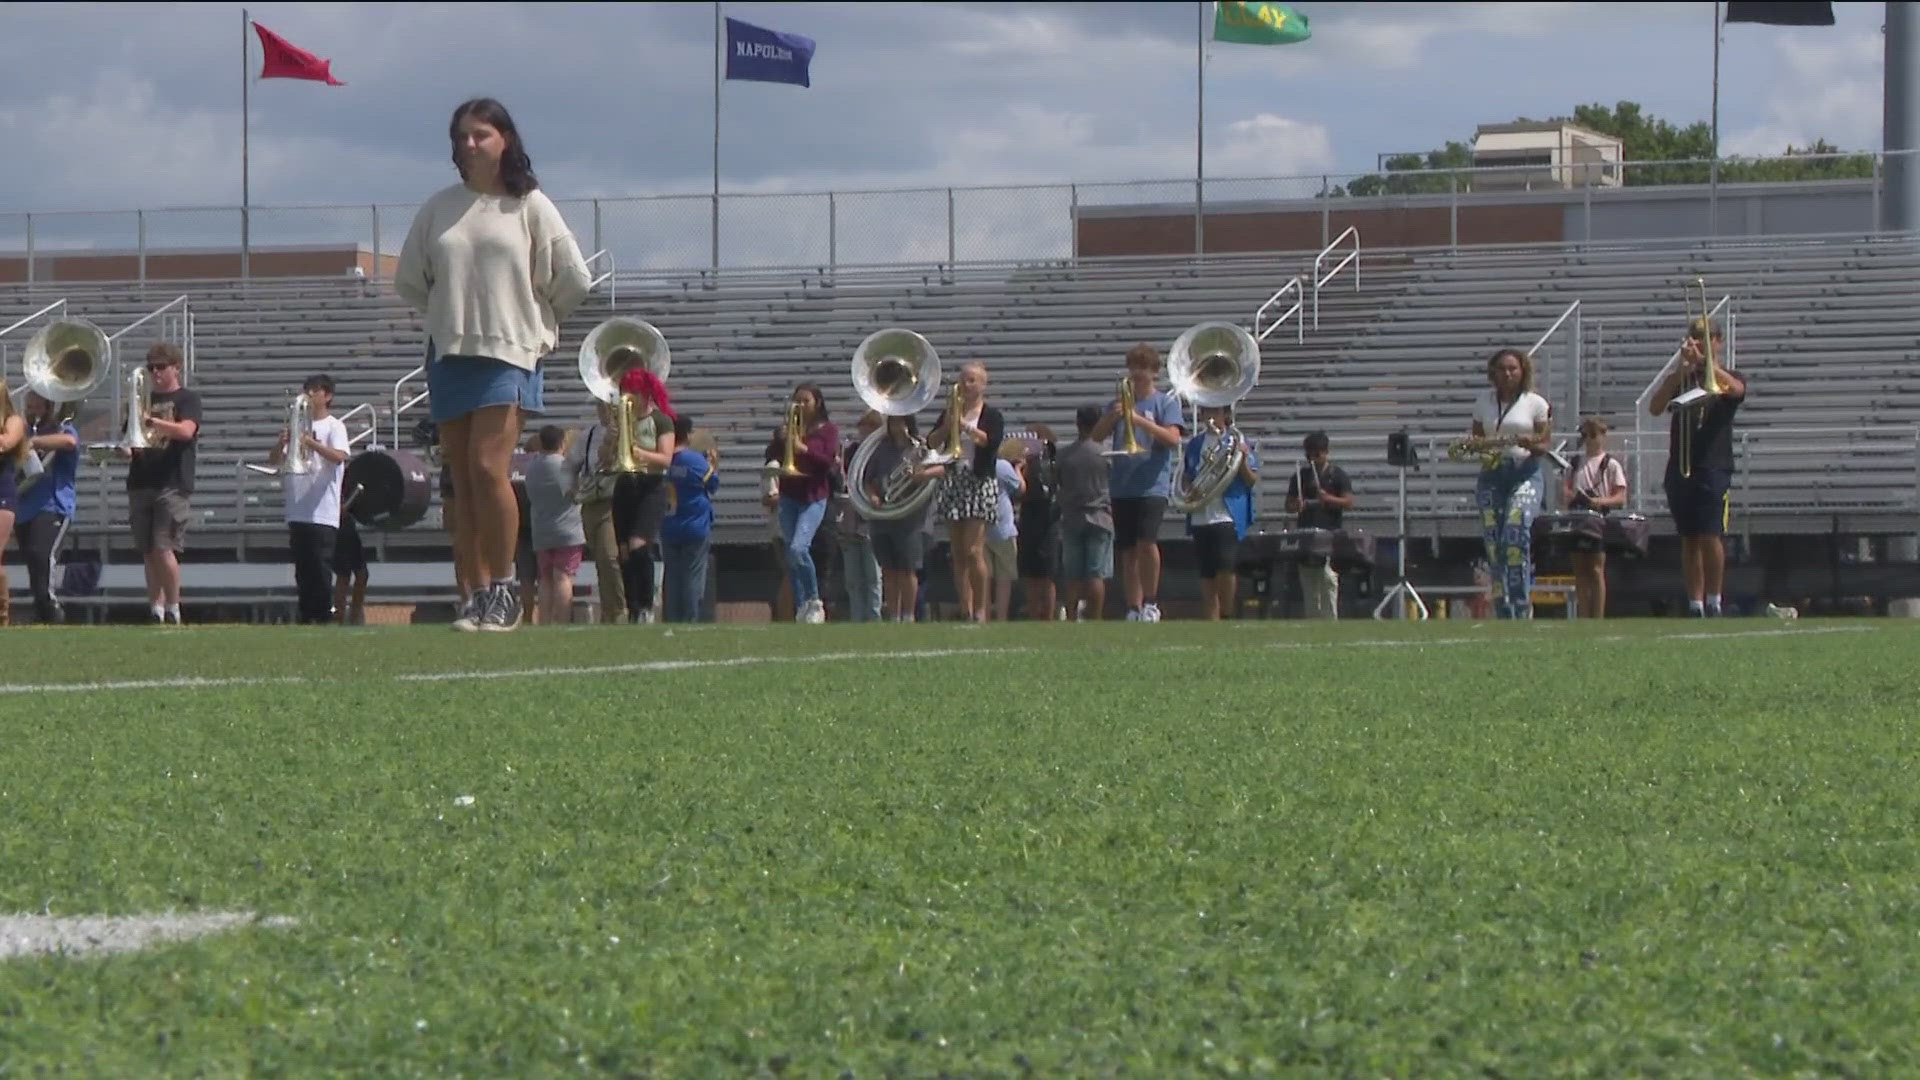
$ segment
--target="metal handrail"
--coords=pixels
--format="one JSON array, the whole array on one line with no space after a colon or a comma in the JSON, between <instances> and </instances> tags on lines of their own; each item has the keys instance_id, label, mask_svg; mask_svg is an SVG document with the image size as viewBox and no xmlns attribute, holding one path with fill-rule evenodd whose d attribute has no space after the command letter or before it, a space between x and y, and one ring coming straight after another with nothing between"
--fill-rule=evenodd
<instances>
[{"instance_id":1,"label":"metal handrail","mask_svg":"<svg viewBox=\"0 0 1920 1080\"><path fill-rule=\"evenodd\" d=\"M1357 261L1360 254L1360 236L1357 226L1349 226L1317 254L1313 263L1313 297L1312 308L1314 328L1319 328L1319 299L1320 289L1350 263L1354 265L1354 290L1359 291L1361 268ZM1321 264L1349 237L1353 238L1352 250L1336 265L1323 275L1320 271Z\"/></svg>"},{"instance_id":2,"label":"metal handrail","mask_svg":"<svg viewBox=\"0 0 1920 1080\"><path fill-rule=\"evenodd\" d=\"M1290 318L1295 320L1297 342L1304 342L1304 319L1299 317L1303 311L1305 299L1302 279L1296 275L1265 301L1256 311L1253 329L1256 340L1263 341ZM1290 292L1295 294L1293 304L1270 324L1262 328L1262 319L1266 312Z\"/></svg>"},{"instance_id":3,"label":"metal handrail","mask_svg":"<svg viewBox=\"0 0 1920 1080\"><path fill-rule=\"evenodd\" d=\"M67 298L61 298L24 317L19 319L0 330L0 338L11 333L56 309L60 311L62 317L66 316ZM9 369L6 350L4 344L0 344L0 391L4 391Z\"/></svg>"},{"instance_id":4,"label":"metal handrail","mask_svg":"<svg viewBox=\"0 0 1920 1080\"><path fill-rule=\"evenodd\" d=\"M358 433L349 435L348 448L363 440L376 435L378 422L377 417L377 408L372 402L363 402L338 416L344 426L349 419L364 411L369 415L369 420L365 428Z\"/></svg>"},{"instance_id":5,"label":"metal handrail","mask_svg":"<svg viewBox=\"0 0 1920 1080\"><path fill-rule=\"evenodd\" d=\"M178 308L181 344L185 362L183 384L190 384L194 370L195 350L193 340L193 322L189 294L181 294L119 330L107 335L112 365L113 416L122 416L124 380L121 376L117 347L119 339L135 329ZM161 336L166 336L167 323L162 321Z\"/></svg>"},{"instance_id":6,"label":"metal handrail","mask_svg":"<svg viewBox=\"0 0 1920 1080\"><path fill-rule=\"evenodd\" d=\"M423 364L412 369L397 380L392 391L392 414L393 438L392 447L397 449L403 446L401 438L401 415L408 409L428 399L430 393L425 389L403 402L401 398L404 386L414 378L425 375L427 365Z\"/></svg>"},{"instance_id":7,"label":"metal handrail","mask_svg":"<svg viewBox=\"0 0 1920 1080\"><path fill-rule=\"evenodd\" d=\"M589 276L589 292L603 283L607 283L609 306L617 306L617 269L614 256L610 249L603 248L586 257L585 262L591 275L595 262L605 262L606 270L597 276Z\"/></svg>"},{"instance_id":8,"label":"metal handrail","mask_svg":"<svg viewBox=\"0 0 1920 1080\"><path fill-rule=\"evenodd\" d=\"M1580 416L1580 386L1583 361L1582 351L1581 300L1574 300L1534 343L1529 351L1529 357L1537 358L1548 341L1572 318L1573 324L1572 390L1567 403L1572 419L1577 423ZM1548 371L1549 391L1553 381L1554 371ZM1551 395L1547 397L1551 405Z\"/></svg>"}]
</instances>

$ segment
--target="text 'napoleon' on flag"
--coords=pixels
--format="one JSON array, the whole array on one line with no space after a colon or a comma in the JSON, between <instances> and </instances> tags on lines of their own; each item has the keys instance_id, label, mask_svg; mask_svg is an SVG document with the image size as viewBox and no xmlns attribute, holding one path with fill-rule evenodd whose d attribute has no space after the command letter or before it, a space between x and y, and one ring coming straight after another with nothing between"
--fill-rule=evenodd
<instances>
[{"instance_id":1,"label":"text 'napoleon' on flag","mask_svg":"<svg viewBox=\"0 0 1920 1080\"><path fill-rule=\"evenodd\" d=\"M809 65L815 50L815 42L807 37L765 29L728 17L726 21L726 79L733 80L776 82L810 87Z\"/></svg>"}]
</instances>

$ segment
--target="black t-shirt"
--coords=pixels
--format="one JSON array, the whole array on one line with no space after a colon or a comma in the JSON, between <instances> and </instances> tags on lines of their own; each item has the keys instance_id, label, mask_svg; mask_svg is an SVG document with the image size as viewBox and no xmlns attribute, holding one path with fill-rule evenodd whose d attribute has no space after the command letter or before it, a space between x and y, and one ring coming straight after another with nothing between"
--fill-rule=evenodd
<instances>
[{"instance_id":1,"label":"black t-shirt","mask_svg":"<svg viewBox=\"0 0 1920 1080\"><path fill-rule=\"evenodd\" d=\"M1289 499L1301 498L1301 480L1303 475L1309 477L1307 498L1316 498L1322 494L1345 496L1352 492L1348 477L1340 467L1330 464L1316 473L1308 464L1296 468L1290 480L1287 495ZM1343 518L1343 510L1318 503L1302 506L1297 517L1297 527L1308 528L1339 529Z\"/></svg>"},{"instance_id":2,"label":"black t-shirt","mask_svg":"<svg viewBox=\"0 0 1920 1080\"><path fill-rule=\"evenodd\" d=\"M128 468L127 489L174 489L184 494L193 492L194 485L198 428L194 439L176 440L156 435L153 448L135 451ZM152 418L170 421L193 420L197 425L201 420L201 399L194 390L183 388L171 392L151 394Z\"/></svg>"},{"instance_id":3,"label":"black t-shirt","mask_svg":"<svg viewBox=\"0 0 1920 1080\"><path fill-rule=\"evenodd\" d=\"M1691 464L1695 470L1703 468L1731 471L1735 468L1733 440L1733 423L1737 411L1744 399L1722 395L1712 398L1707 404L1686 408L1672 408L1671 413L1668 471L1677 474L1680 462L1683 432L1688 427L1692 428Z\"/></svg>"}]
</instances>

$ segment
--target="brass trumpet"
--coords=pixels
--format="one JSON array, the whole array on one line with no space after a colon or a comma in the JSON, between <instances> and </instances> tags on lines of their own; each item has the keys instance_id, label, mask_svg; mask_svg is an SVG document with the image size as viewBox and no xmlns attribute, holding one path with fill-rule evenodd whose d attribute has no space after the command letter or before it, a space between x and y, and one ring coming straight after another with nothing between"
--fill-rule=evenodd
<instances>
[{"instance_id":1,"label":"brass trumpet","mask_svg":"<svg viewBox=\"0 0 1920 1080\"><path fill-rule=\"evenodd\" d=\"M804 438L804 424L800 402L789 402L786 414L786 439L779 471L779 476L791 478L803 476L796 462L796 448Z\"/></svg>"},{"instance_id":2,"label":"brass trumpet","mask_svg":"<svg viewBox=\"0 0 1920 1080\"><path fill-rule=\"evenodd\" d=\"M1119 408L1125 433L1122 447L1118 450L1110 450L1105 452L1107 456L1135 456L1145 453L1145 449L1138 441L1134 423L1136 404L1130 375L1121 377L1119 389Z\"/></svg>"}]
</instances>

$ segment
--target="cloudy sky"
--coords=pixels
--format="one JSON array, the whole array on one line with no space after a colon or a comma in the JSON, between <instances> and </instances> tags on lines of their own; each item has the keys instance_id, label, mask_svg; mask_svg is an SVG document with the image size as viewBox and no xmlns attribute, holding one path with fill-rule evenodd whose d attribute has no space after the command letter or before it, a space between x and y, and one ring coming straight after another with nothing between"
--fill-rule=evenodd
<instances>
[{"instance_id":1,"label":"cloudy sky","mask_svg":"<svg viewBox=\"0 0 1920 1080\"><path fill-rule=\"evenodd\" d=\"M722 91L722 188L747 193L1190 178L1194 167L1196 9L1191 3L726 3L728 15L817 39L812 88L731 82ZM447 4L258 3L248 9L260 23L333 62L344 88L277 79L252 85L252 198L256 205L411 203L452 179L444 133L450 106L473 94L497 95L516 113L545 186L556 198L705 192L711 181L713 10L711 4ZM1677 122L1707 117L1711 91L1712 4L1705 3L1303 3L1315 39L1290 47L1210 46L1205 131L1209 176L1247 177L1368 171L1379 156L1470 137L1476 124L1565 113L1578 103L1635 100ZM0 133L11 159L0 182L0 211L235 205L239 200L241 8L225 4L11 4L0 6ZM1725 27L1722 75L1722 142L1729 152L1762 153L1824 137L1852 150L1880 146L1881 3L1839 3L1836 28ZM775 200L730 224L736 229L775 228L801 203ZM895 197L886 212L920 217L945 208L941 197ZM858 206L838 228L859 248ZM705 222L687 218L687 244L702 242ZM1021 202L1026 195L977 196L976 204Z\"/></svg>"}]
</instances>

